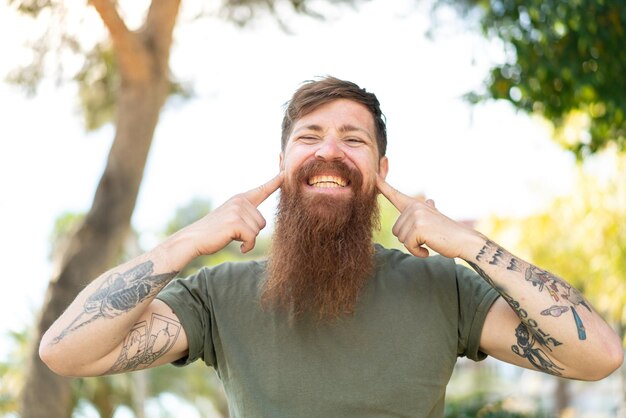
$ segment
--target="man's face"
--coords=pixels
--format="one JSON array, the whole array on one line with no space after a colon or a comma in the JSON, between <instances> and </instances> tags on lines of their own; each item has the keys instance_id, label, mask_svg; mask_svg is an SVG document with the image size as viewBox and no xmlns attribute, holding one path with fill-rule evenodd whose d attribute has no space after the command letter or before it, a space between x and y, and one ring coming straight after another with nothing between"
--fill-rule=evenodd
<instances>
[{"instance_id":1,"label":"man's face","mask_svg":"<svg viewBox=\"0 0 626 418\"><path fill-rule=\"evenodd\" d=\"M317 172L305 179L297 180L296 174L301 167L314 161L342 163L350 169L358 171L363 179L362 192L371 193L376 186L376 176L379 172L384 179L387 173L387 157L379 158L373 118L367 108L359 103L345 99L337 99L323 105L296 121L281 158L281 167L285 172L285 181L288 185L302 188L302 192L306 194L343 198L350 198L354 196L352 182L337 170L331 168ZM296 186L294 182L302 183Z\"/></svg>"},{"instance_id":2,"label":"man's face","mask_svg":"<svg viewBox=\"0 0 626 418\"><path fill-rule=\"evenodd\" d=\"M296 122L280 159L286 177L281 192L262 300L295 315L309 313L320 319L332 319L354 311L361 290L374 270L374 253L372 243L372 233L378 222L378 209L376 197L376 176L379 171L384 178L387 172L387 157L379 158L373 119L366 107L350 100L338 99L319 107Z\"/></svg>"}]
</instances>

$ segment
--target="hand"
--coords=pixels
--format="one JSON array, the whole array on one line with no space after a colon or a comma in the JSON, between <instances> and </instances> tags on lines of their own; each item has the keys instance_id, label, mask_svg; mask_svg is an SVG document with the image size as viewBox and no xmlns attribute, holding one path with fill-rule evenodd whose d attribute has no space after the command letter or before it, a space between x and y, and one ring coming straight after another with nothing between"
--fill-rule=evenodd
<instances>
[{"instance_id":1,"label":"hand","mask_svg":"<svg viewBox=\"0 0 626 418\"><path fill-rule=\"evenodd\" d=\"M177 233L191 239L192 246L191 250L194 256L212 254L221 250L233 240L242 242L240 248L242 253L246 253L254 248L257 235L266 226L266 222L257 207L280 187L283 181L284 175L281 171L277 176L260 186L243 193L234 196L219 207L201 219L185 228Z\"/></svg>"},{"instance_id":2,"label":"hand","mask_svg":"<svg viewBox=\"0 0 626 418\"><path fill-rule=\"evenodd\" d=\"M400 215L393 227L392 232L410 253L418 257L427 257L429 253L427 246L442 255L450 258L463 257L464 243L471 242L466 240L479 235L477 232L445 216L436 209L434 201L429 199L424 202L406 195L392 187L379 175L377 179L377 186L381 193L400 211Z\"/></svg>"}]
</instances>

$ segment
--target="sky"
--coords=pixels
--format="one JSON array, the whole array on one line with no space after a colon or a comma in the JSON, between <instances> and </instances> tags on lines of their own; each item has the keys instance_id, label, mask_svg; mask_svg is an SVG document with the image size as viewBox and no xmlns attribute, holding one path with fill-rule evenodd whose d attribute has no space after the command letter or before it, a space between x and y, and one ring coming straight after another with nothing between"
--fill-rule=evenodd
<instances>
[{"instance_id":1,"label":"sky","mask_svg":"<svg viewBox=\"0 0 626 418\"><path fill-rule=\"evenodd\" d=\"M174 99L166 104L155 136L132 224L142 234L141 243L146 249L159 242L161 232L177 208L196 198L210 199L216 207L235 194L254 188L277 174L282 107L302 81L325 75L348 79L377 94L387 118L390 168L387 181L405 194L423 194L435 200L439 210L455 219L479 219L492 215L519 216L539 210L555 196L567 192L573 182L573 158L552 142L547 124L516 111L507 103L493 102L470 107L460 96L481 86L491 64L503 59L502 47L458 26L443 30L432 40L423 35L430 26L428 14L414 8L414 0L397 0L392 10L386 0L373 0L360 7L358 13L349 8L334 9L326 24L303 16L288 22L293 34L282 32L271 19L264 19L244 30L215 18L189 21L185 9L177 30L171 60L173 73L181 80L194 86L194 96L189 100ZM0 82L0 256L5 273L0 282L0 361L7 353L6 332L31 325L53 271L49 256L50 234L56 217L62 213L88 211L113 137L112 125L89 134L82 126L74 88L44 84L35 98L28 98L16 88ZM0 5L0 75L4 75L27 57L22 48L24 25L14 18L4 4ZM276 202L272 197L259 207L271 224Z\"/></svg>"}]
</instances>

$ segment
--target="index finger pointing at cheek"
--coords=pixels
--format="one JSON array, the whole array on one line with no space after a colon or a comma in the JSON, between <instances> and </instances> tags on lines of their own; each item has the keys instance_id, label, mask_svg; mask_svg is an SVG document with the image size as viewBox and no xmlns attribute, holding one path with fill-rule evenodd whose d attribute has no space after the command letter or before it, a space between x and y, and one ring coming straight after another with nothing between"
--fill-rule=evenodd
<instances>
[{"instance_id":1,"label":"index finger pointing at cheek","mask_svg":"<svg viewBox=\"0 0 626 418\"><path fill-rule=\"evenodd\" d=\"M405 208L411 204L413 200L412 198L402 193L388 184L379 174L377 177L377 186L381 193L401 212L403 212Z\"/></svg>"},{"instance_id":2,"label":"index finger pointing at cheek","mask_svg":"<svg viewBox=\"0 0 626 418\"><path fill-rule=\"evenodd\" d=\"M283 182L284 176L282 170L280 173L270 180L260 186L250 190L244 194L245 198L251 203L255 206L258 206L279 188Z\"/></svg>"}]
</instances>

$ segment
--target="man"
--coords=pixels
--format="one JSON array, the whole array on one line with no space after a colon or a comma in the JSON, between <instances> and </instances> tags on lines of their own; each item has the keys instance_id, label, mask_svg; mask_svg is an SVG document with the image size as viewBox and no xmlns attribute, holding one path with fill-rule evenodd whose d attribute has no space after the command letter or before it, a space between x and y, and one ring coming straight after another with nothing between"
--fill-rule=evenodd
<instances>
[{"instance_id":1,"label":"man","mask_svg":"<svg viewBox=\"0 0 626 418\"><path fill-rule=\"evenodd\" d=\"M597 380L607 376L623 362L621 340L576 290L563 280L516 257L481 234L442 215L431 201L422 202L400 193L385 182L388 167L385 125L377 97L352 83L329 77L303 84L290 101L284 116L279 174L260 187L235 196L197 222L175 233L156 248L100 276L85 289L41 339L40 357L57 373L72 376L92 376L152 367L171 362L182 365L200 358L216 369L225 386L232 417L379 417L392 416L443 417L445 389L458 355L481 361L487 354L516 365L572 379ZM275 229L268 261L223 264L166 286L194 257L219 251L232 241L240 241L242 253L253 249L258 232L267 224L256 207L280 187L281 193ZM410 254L372 244L372 230L377 224L376 196L380 191L401 213L392 230ZM477 273L452 261L457 258L467 261ZM427 246L442 256L428 257Z\"/></svg>"}]
</instances>

